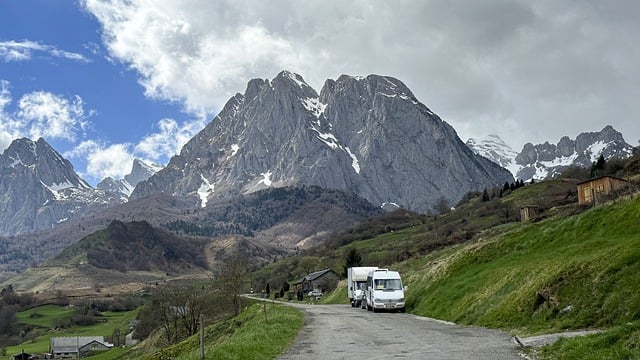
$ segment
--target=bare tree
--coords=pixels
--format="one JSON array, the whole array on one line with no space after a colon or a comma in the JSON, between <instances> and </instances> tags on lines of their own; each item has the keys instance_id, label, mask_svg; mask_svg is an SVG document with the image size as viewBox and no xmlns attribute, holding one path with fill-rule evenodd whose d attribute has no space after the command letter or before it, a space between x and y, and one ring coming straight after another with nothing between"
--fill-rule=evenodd
<instances>
[{"instance_id":1,"label":"bare tree","mask_svg":"<svg viewBox=\"0 0 640 360\"><path fill-rule=\"evenodd\" d=\"M238 252L224 258L220 271L218 279L219 280L222 292L230 299L232 306L234 315L239 315L241 311L241 295L243 292L245 278L248 272L248 256L242 252Z\"/></svg>"}]
</instances>

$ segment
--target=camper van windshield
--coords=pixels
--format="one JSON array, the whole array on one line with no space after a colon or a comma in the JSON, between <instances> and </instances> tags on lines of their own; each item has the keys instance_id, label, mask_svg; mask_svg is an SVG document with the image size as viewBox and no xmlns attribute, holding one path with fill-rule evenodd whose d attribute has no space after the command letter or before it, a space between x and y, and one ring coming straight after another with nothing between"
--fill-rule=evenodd
<instances>
[{"instance_id":1,"label":"camper van windshield","mask_svg":"<svg viewBox=\"0 0 640 360\"><path fill-rule=\"evenodd\" d=\"M401 282L400 279L376 279L375 282L375 289L378 290L401 290L402 288Z\"/></svg>"}]
</instances>

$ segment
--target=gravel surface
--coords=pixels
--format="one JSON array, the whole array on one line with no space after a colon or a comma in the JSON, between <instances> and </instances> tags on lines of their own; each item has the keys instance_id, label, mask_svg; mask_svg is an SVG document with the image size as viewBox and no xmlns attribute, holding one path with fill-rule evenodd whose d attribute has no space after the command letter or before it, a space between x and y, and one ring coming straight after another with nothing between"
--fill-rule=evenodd
<instances>
[{"instance_id":1,"label":"gravel surface","mask_svg":"<svg viewBox=\"0 0 640 360\"><path fill-rule=\"evenodd\" d=\"M279 359L283 360L304 359L365 359L369 360L398 358L407 359L488 359L494 360L521 359L520 348L509 334L500 331L477 327L467 327L409 314L395 313L375 313L345 305L313 305L291 304L305 311L305 325L292 345Z\"/></svg>"}]
</instances>

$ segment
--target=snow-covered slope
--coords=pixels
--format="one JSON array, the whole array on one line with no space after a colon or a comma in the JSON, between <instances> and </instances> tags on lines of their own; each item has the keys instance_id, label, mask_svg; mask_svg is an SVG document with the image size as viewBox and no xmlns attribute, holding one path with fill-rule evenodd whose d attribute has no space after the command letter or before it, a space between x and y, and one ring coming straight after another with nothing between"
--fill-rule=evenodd
<instances>
[{"instance_id":1,"label":"snow-covered slope","mask_svg":"<svg viewBox=\"0 0 640 360\"><path fill-rule=\"evenodd\" d=\"M487 158L508 169L518 179L529 181L533 179L540 180L552 178L571 166L590 167L601 155L607 160L615 158L625 158L632 155L633 147L626 143L622 135L611 126L607 126L599 132L586 132L579 134L574 141L565 135L556 145L547 142L535 145L527 142L520 153L516 153L496 135L491 135L482 140L470 139L466 143L474 152Z\"/></svg>"},{"instance_id":2,"label":"snow-covered slope","mask_svg":"<svg viewBox=\"0 0 640 360\"><path fill-rule=\"evenodd\" d=\"M465 144L472 149L475 153L484 157L507 169L515 176L520 168L515 162L515 157L519 154L502 140L498 135L491 134L481 139L469 138Z\"/></svg>"}]
</instances>

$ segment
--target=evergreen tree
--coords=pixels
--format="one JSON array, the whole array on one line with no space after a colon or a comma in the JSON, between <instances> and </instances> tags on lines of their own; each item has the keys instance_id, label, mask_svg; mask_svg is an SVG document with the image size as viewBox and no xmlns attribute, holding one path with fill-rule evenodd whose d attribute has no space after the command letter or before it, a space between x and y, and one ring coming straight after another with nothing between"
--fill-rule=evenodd
<instances>
[{"instance_id":1,"label":"evergreen tree","mask_svg":"<svg viewBox=\"0 0 640 360\"><path fill-rule=\"evenodd\" d=\"M605 166L606 166L606 162L603 155L600 155L596 162L592 165L591 170L591 177L596 177L604 174Z\"/></svg>"},{"instance_id":2,"label":"evergreen tree","mask_svg":"<svg viewBox=\"0 0 640 360\"><path fill-rule=\"evenodd\" d=\"M485 202L489 201L490 199L490 197L488 193L486 188L485 188L482 194L482 201Z\"/></svg>"},{"instance_id":3,"label":"evergreen tree","mask_svg":"<svg viewBox=\"0 0 640 360\"><path fill-rule=\"evenodd\" d=\"M347 277L347 269L353 267L358 267L362 265L362 258L360 254L357 249L352 247L347 254L345 260L343 276Z\"/></svg>"},{"instance_id":4,"label":"evergreen tree","mask_svg":"<svg viewBox=\"0 0 640 360\"><path fill-rule=\"evenodd\" d=\"M508 190L510 189L510 185L509 182L505 182L505 183L502 190L503 190L503 192Z\"/></svg>"}]
</instances>

